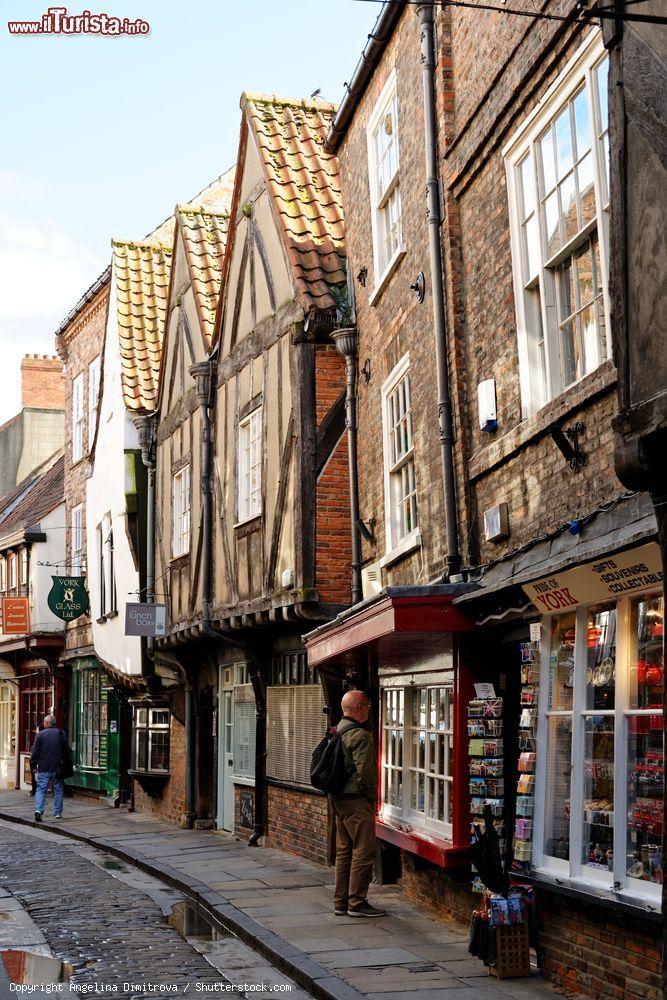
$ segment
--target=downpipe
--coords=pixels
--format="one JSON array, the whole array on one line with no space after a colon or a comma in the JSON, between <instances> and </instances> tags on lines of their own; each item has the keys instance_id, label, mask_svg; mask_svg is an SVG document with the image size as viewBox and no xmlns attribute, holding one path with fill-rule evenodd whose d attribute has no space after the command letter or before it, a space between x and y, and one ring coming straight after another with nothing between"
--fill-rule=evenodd
<instances>
[{"instance_id":1,"label":"downpipe","mask_svg":"<svg viewBox=\"0 0 667 1000\"><path fill-rule=\"evenodd\" d=\"M357 378L357 344L358 336L356 327L343 327L331 332L331 336L339 353L344 357L346 369L346 383L345 420L347 436L351 535L351 605L359 603L362 599L361 562L361 544L359 528L359 494L357 452L357 409L356 400Z\"/></svg>"},{"instance_id":2,"label":"downpipe","mask_svg":"<svg viewBox=\"0 0 667 1000\"><path fill-rule=\"evenodd\" d=\"M432 293L437 375L439 436L440 440L444 496L447 576L457 573L460 568L453 443L453 427L451 398L449 380L448 351L444 289L444 273L440 229L441 222L440 213L435 95L435 75L434 13L433 4L420 4L417 9L421 31L421 53L424 105L424 139L431 289Z\"/></svg>"}]
</instances>

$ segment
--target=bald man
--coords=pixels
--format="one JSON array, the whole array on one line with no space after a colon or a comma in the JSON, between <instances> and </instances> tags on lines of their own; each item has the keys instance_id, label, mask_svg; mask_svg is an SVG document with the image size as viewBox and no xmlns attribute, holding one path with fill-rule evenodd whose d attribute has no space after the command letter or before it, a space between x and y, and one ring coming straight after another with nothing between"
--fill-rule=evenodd
<instances>
[{"instance_id":1,"label":"bald man","mask_svg":"<svg viewBox=\"0 0 667 1000\"><path fill-rule=\"evenodd\" d=\"M350 776L342 793L331 798L336 827L336 852L334 913L339 916L362 917L380 917L385 915L384 911L373 906L367 901L367 893L372 877L376 851L375 820L377 790L377 767L372 737L368 727L370 700L362 691L355 690L345 693L341 703L343 717L336 728L341 737Z\"/></svg>"}]
</instances>

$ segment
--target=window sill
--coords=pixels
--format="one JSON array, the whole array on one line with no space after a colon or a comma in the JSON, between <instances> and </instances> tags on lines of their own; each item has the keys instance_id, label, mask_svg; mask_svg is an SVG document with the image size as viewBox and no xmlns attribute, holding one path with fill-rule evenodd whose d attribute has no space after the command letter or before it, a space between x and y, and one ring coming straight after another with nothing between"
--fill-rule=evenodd
<instances>
[{"instance_id":1,"label":"window sill","mask_svg":"<svg viewBox=\"0 0 667 1000\"><path fill-rule=\"evenodd\" d=\"M115 609L106 613L106 618L108 619L112 619L118 616L118 611L119 610Z\"/></svg>"},{"instance_id":2,"label":"window sill","mask_svg":"<svg viewBox=\"0 0 667 1000\"><path fill-rule=\"evenodd\" d=\"M376 283L375 287L369 297L369 306L375 306L385 288L398 265L407 252L407 246L403 243L398 246L385 270Z\"/></svg>"},{"instance_id":3,"label":"window sill","mask_svg":"<svg viewBox=\"0 0 667 1000\"><path fill-rule=\"evenodd\" d=\"M535 869L530 873L520 876L521 881L528 881L540 889L553 892L564 896L577 898L588 904L596 903L604 907L619 910L653 921L661 921L661 905L659 897L650 900L645 896L632 895L626 888L618 893L602 887L599 883L587 882L582 879L573 879L566 876L557 876L552 872Z\"/></svg>"},{"instance_id":4,"label":"window sill","mask_svg":"<svg viewBox=\"0 0 667 1000\"><path fill-rule=\"evenodd\" d=\"M107 616L106 615L102 615L96 619L96 623L98 624L102 624L106 622L107 618Z\"/></svg>"},{"instance_id":5,"label":"window sill","mask_svg":"<svg viewBox=\"0 0 667 1000\"><path fill-rule=\"evenodd\" d=\"M253 532L260 528L262 516L260 512L242 521L237 522L233 525L233 529L238 536L242 536Z\"/></svg>"},{"instance_id":6,"label":"window sill","mask_svg":"<svg viewBox=\"0 0 667 1000\"><path fill-rule=\"evenodd\" d=\"M391 843L409 853L414 854L442 868L459 867L467 862L469 845L457 845L441 836L436 835L425 829L414 827L409 831L400 828L378 816L376 820L376 836L380 839Z\"/></svg>"},{"instance_id":7,"label":"window sill","mask_svg":"<svg viewBox=\"0 0 667 1000\"><path fill-rule=\"evenodd\" d=\"M572 412L591 402L597 396L606 393L617 382L617 372L612 360L607 360L595 370L543 406L540 410L518 423L502 436L497 438L473 455L469 467L469 480L473 482L487 473L507 459L511 455L547 433L553 424L563 420Z\"/></svg>"},{"instance_id":8,"label":"window sill","mask_svg":"<svg viewBox=\"0 0 667 1000\"><path fill-rule=\"evenodd\" d=\"M231 778L233 784L241 786L251 787L255 787L255 779L246 776L242 776L232 775Z\"/></svg>"},{"instance_id":9,"label":"window sill","mask_svg":"<svg viewBox=\"0 0 667 1000\"><path fill-rule=\"evenodd\" d=\"M422 543L422 537L420 531L417 529L404 538L391 550L384 555L379 561L380 568L384 568L392 565L408 554L421 547Z\"/></svg>"},{"instance_id":10,"label":"window sill","mask_svg":"<svg viewBox=\"0 0 667 1000\"><path fill-rule=\"evenodd\" d=\"M177 569L187 564L190 555L189 550L187 552L172 556L169 566L170 566L170 569Z\"/></svg>"}]
</instances>

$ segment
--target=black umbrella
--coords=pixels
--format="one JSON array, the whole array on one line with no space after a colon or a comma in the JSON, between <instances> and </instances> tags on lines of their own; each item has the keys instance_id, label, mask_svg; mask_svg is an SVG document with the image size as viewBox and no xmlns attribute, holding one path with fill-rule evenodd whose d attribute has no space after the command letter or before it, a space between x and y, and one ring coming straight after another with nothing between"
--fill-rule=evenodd
<instances>
[{"instance_id":1,"label":"black umbrella","mask_svg":"<svg viewBox=\"0 0 667 1000\"><path fill-rule=\"evenodd\" d=\"M498 836L493 823L493 819L490 807L484 806L484 831L475 826L476 839L470 847L470 858L483 884L491 891L506 896L508 889L508 879L504 871L499 846Z\"/></svg>"}]
</instances>

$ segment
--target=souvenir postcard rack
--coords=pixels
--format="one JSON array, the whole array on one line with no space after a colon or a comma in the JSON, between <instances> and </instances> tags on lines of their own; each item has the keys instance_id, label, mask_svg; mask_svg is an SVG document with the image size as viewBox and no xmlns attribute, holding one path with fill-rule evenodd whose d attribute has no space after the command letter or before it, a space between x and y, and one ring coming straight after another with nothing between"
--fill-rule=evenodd
<instances>
[{"instance_id":1,"label":"souvenir postcard rack","mask_svg":"<svg viewBox=\"0 0 667 1000\"><path fill-rule=\"evenodd\" d=\"M519 874L527 872L530 866L532 851L535 781L536 747L536 731L539 685L539 643L535 642L520 643L521 669L520 709L518 740L519 744L518 772L513 849L512 871Z\"/></svg>"},{"instance_id":2,"label":"souvenir postcard rack","mask_svg":"<svg viewBox=\"0 0 667 1000\"><path fill-rule=\"evenodd\" d=\"M475 825L484 828L484 807L488 805L492 812L494 826L498 834L501 856L505 851L505 795L504 788L502 720L503 698L494 697L476 698L469 701L467 722L469 762L469 782L471 817L471 839L474 839ZM474 871L473 891L482 892L484 887L478 875Z\"/></svg>"}]
</instances>

